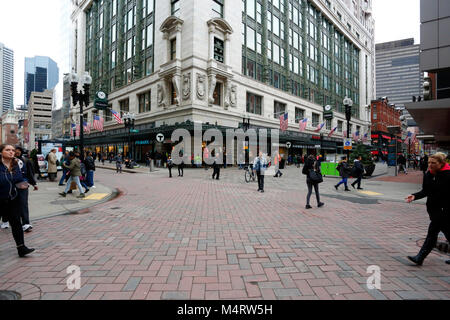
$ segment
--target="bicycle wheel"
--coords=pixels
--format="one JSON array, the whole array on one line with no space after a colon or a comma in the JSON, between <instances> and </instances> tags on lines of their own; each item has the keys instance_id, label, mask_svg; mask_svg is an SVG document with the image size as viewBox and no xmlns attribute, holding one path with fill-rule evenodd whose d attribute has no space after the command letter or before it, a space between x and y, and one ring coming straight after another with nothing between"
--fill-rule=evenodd
<instances>
[{"instance_id":1,"label":"bicycle wheel","mask_svg":"<svg viewBox=\"0 0 450 320\"><path fill-rule=\"evenodd\" d=\"M251 175L249 171L246 171L245 174L245 180L248 184L249 183L251 179Z\"/></svg>"}]
</instances>

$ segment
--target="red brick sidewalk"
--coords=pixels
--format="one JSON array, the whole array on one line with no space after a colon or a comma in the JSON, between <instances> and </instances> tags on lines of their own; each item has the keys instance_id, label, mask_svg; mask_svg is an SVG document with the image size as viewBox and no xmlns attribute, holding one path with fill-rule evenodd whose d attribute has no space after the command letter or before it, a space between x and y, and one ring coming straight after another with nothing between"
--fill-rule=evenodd
<instances>
[{"instance_id":1,"label":"red brick sidewalk","mask_svg":"<svg viewBox=\"0 0 450 320\"><path fill-rule=\"evenodd\" d=\"M186 177L169 179L160 175L130 174L117 175L109 171L98 171L96 176L102 184L120 188L124 193L121 197L108 203L91 208L89 213L69 216L62 216L36 221L34 232L26 236L26 243L37 248L37 253L23 260L17 257L10 231L0 230L0 290L10 289L20 292L24 299L374 299L450 299L450 268L444 262L446 257L434 251L420 268L411 265L404 257L418 252L417 241L425 237L429 219L423 205L381 201L377 204L364 204L324 197L326 207L305 211L305 193L299 189L267 189L265 194L256 193L256 184L234 183ZM67 289L67 266L80 265L82 286L77 292ZM381 290L369 290L366 285L369 265L378 265L381 270Z\"/></svg>"},{"instance_id":2,"label":"red brick sidewalk","mask_svg":"<svg viewBox=\"0 0 450 320\"><path fill-rule=\"evenodd\" d=\"M410 170L412 171L408 171L408 174L404 174L403 172L398 174L398 176L384 176L374 179L374 181L381 181L390 182L405 183L418 184L422 184L423 176L423 175L422 171L416 171Z\"/></svg>"}]
</instances>

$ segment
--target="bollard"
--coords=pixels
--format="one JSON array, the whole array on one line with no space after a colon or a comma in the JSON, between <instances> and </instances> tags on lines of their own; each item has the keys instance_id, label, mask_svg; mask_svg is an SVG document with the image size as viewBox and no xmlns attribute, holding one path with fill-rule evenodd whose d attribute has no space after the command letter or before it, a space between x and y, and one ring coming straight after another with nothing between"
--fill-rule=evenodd
<instances>
[{"instance_id":1,"label":"bollard","mask_svg":"<svg viewBox=\"0 0 450 320\"><path fill-rule=\"evenodd\" d=\"M150 172L154 172L154 160L151 160L150 163Z\"/></svg>"}]
</instances>

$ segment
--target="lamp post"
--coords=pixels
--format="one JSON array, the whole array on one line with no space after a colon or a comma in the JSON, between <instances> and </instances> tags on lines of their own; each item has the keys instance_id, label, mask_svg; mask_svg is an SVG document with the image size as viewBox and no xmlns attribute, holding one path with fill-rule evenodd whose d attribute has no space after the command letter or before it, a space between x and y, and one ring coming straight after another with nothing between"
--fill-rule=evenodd
<instances>
[{"instance_id":1,"label":"lamp post","mask_svg":"<svg viewBox=\"0 0 450 320\"><path fill-rule=\"evenodd\" d=\"M249 131L250 125L250 117L246 115L248 114L246 113L244 113L243 116L243 129L245 133L248 129Z\"/></svg>"},{"instance_id":2,"label":"lamp post","mask_svg":"<svg viewBox=\"0 0 450 320\"><path fill-rule=\"evenodd\" d=\"M72 92L73 106L76 106L79 101L80 107L80 156L81 160L84 160L84 127L83 106L88 106L90 101L89 102L89 98L90 92L89 94L90 87L92 83L92 79L88 72L85 72L81 79L78 76L74 71L70 75L71 88ZM78 84L80 80L84 90L84 94L82 91L78 91Z\"/></svg>"},{"instance_id":3,"label":"lamp post","mask_svg":"<svg viewBox=\"0 0 450 320\"><path fill-rule=\"evenodd\" d=\"M353 102L350 98L346 97L345 98L343 101L343 103L345 107L345 112L347 123L347 140L350 136L350 122L352 114L351 115ZM347 150L347 161L350 161L350 150Z\"/></svg>"},{"instance_id":4,"label":"lamp post","mask_svg":"<svg viewBox=\"0 0 450 320\"><path fill-rule=\"evenodd\" d=\"M130 161L132 158L133 154L131 144L131 130L134 130L135 124L135 115L133 114L128 113L123 116L123 118L125 126L128 130L128 150Z\"/></svg>"}]
</instances>

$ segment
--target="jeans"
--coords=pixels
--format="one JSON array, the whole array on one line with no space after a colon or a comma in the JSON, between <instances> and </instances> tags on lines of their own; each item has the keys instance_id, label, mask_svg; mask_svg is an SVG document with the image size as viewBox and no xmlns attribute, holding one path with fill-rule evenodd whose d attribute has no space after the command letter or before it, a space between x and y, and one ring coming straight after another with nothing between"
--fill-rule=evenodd
<instances>
[{"instance_id":1,"label":"jeans","mask_svg":"<svg viewBox=\"0 0 450 320\"><path fill-rule=\"evenodd\" d=\"M66 178L68 171L67 169L63 168L63 173L61 178L59 182L59 183L61 186Z\"/></svg>"},{"instance_id":2,"label":"jeans","mask_svg":"<svg viewBox=\"0 0 450 320\"><path fill-rule=\"evenodd\" d=\"M264 173L263 173L260 171L256 171L257 175L258 183L258 191L260 190L264 191Z\"/></svg>"},{"instance_id":3,"label":"jeans","mask_svg":"<svg viewBox=\"0 0 450 320\"><path fill-rule=\"evenodd\" d=\"M116 163L116 172L119 173L119 172L122 173L122 164L120 163Z\"/></svg>"},{"instance_id":4,"label":"jeans","mask_svg":"<svg viewBox=\"0 0 450 320\"><path fill-rule=\"evenodd\" d=\"M346 189L348 188L348 178L343 178L337 185L337 187L341 185L342 184L344 184Z\"/></svg>"},{"instance_id":5,"label":"jeans","mask_svg":"<svg viewBox=\"0 0 450 320\"><path fill-rule=\"evenodd\" d=\"M13 200L2 200L0 201L2 209L2 213L6 216L9 221L12 231L13 236L17 246L24 245L24 234L21 222L20 215L20 205L18 197Z\"/></svg>"},{"instance_id":6,"label":"jeans","mask_svg":"<svg viewBox=\"0 0 450 320\"><path fill-rule=\"evenodd\" d=\"M78 176L71 176L68 181L66 187L65 191L63 191L67 194L70 188L72 180L73 181L75 181L77 185L80 192L80 194L84 194L83 188L80 182L80 177Z\"/></svg>"},{"instance_id":7,"label":"jeans","mask_svg":"<svg viewBox=\"0 0 450 320\"><path fill-rule=\"evenodd\" d=\"M28 196L29 198L29 189L18 189L18 194L19 208L22 225L30 224L29 217Z\"/></svg>"},{"instance_id":8,"label":"jeans","mask_svg":"<svg viewBox=\"0 0 450 320\"><path fill-rule=\"evenodd\" d=\"M90 187L94 186L94 171L92 170L88 170L87 173L87 179L86 184L89 188Z\"/></svg>"},{"instance_id":9,"label":"jeans","mask_svg":"<svg viewBox=\"0 0 450 320\"><path fill-rule=\"evenodd\" d=\"M318 205L320 202L319 185L317 184L307 183L308 190L307 199L307 205L310 205L310 199L312 194L313 186L314 188L314 189Z\"/></svg>"},{"instance_id":10,"label":"jeans","mask_svg":"<svg viewBox=\"0 0 450 320\"><path fill-rule=\"evenodd\" d=\"M180 165L179 164L178 169L179 176L183 177L184 173L184 165Z\"/></svg>"}]
</instances>

